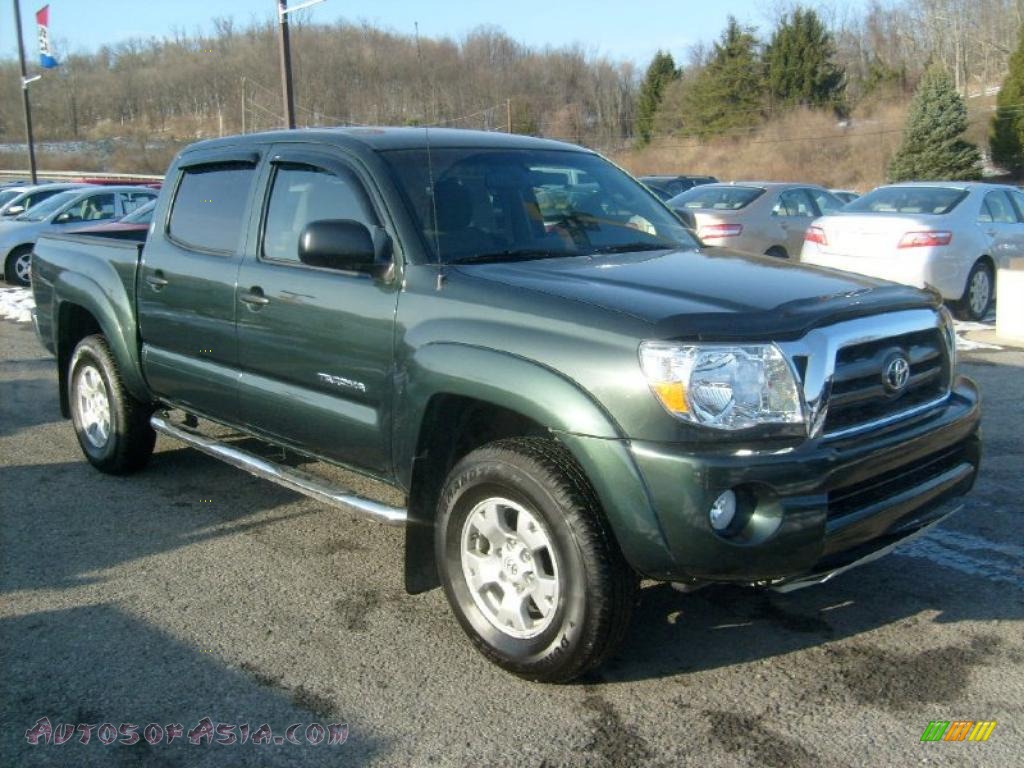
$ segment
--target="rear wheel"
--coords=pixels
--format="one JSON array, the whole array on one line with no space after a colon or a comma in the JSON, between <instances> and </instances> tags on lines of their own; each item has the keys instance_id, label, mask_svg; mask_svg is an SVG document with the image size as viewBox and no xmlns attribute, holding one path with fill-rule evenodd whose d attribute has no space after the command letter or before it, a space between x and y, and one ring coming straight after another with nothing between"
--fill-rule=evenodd
<instances>
[{"instance_id":1,"label":"rear wheel","mask_svg":"<svg viewBox=\"0 0 1024 768\"><path fill-rule=\"evenodd\" d=\"M127 474L141 469L149 460L155 444L155 433L149 423L152 408L134 398L123 386L117 366L104 337L95 334L80 341L72 355L68 371L70 407L74 428L82 449L90 463L98 469L111 474Z\"/></svg>"},{"instance_id":2,"label":"rear wheel","mask_svg":"<svg viewBox=\"0 0 1024 768\"><path fill-rule=\"evenodd\" d=\"M637 577L623 558L603 517L593 492L572 456L556 442L540 438L515 438L495 442L469 453L450 473L439 502L435 542L441 580L456 617L476 647L492 662L526 679L548 682L568 681L601 664L614 651L626 633L636 595Z\"/></svg>"},{"instance_id":3,"label":"rear wheel","mask_svg":"<svg viewBox=\"0 0 1024 768\"><path fill-rule=\"evenodd\" d=\"M26 286L30 285L31 269L31 257L32 247L27 245L14 249L8 256L5 265L5 279L8 284Z\"/></svg>"},{"instance_id":4,"label":"rear wheel","mask_svg":"<svg viewBox=\"0 0 1024 768\"><path fill-rule=\"evenodd\" d=\"M974 264L968 276L963 294L955 307L957 315L962 319L967 320L979 321L985 318L990 310L993 298L994 277L992 268L989 262L981 260Z\"/></svg>"}]
</instances>

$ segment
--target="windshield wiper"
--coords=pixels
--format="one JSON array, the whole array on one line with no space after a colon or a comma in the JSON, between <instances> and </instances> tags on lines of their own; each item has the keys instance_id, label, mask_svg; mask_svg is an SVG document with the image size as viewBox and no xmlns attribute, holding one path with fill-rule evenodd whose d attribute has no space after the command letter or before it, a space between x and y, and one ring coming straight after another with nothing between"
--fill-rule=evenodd
<instances>
[{"instance_id":1,"label":"windshield wiper","mask_svg":"<svg viewBox=\"0 0 1024 768\"><path fill-rule=\"evenodd\" d=\"M645 242L630 243L598 247L589 252L591 254L607 254L622 253L638 251L671 250L680 247L680 245L674 244L660 244Z\"/></svg>"},{"instance_id":2,"label":"windshield wiper","mask_svg":"<svg viewBox=\"0 0 1024 768\"><path fill-rule=\"evenodd\" d=\"M568 256L575 256L579 254L561 251L555 251L536 249L511 249L507 250L489 253L468 255L450 260L449 263L458 264L470 264L491 263L507 261L532 260Z\"/></svg>"}]
</instances>

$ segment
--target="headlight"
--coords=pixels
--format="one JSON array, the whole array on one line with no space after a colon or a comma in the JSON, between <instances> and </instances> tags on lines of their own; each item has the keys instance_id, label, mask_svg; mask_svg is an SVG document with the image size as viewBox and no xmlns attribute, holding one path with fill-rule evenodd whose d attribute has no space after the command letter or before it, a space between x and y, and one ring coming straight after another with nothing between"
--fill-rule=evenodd
<instances>
[{"instance_id":1,"label":"headlight","mask_svg":"<svg viewBox=\"0 0 1024 768\"><path fill-rule=\"evenodd\" d=\"M803 404L794 372L776 345L726 345L714 344L686 345L663 342L643 342L640 348L641 367L655 395L670 413L693 423L724 430L734 430L769 424L798 424L804 421Z\"/></svg>"}]
</instances>

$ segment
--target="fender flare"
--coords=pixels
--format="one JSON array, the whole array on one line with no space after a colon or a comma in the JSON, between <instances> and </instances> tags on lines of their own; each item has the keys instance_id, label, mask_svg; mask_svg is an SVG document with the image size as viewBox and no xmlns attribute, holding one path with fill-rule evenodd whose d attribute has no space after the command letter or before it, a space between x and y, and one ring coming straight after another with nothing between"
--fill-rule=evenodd
<instances>
[{"instance_id":1,"label":"fender flare","mask_svg":"<svg viewBox=\"0 0 1024 768\"><path fill-rule=\"evenodd\" d=\"M409 592L421 591L434 585L431 579L416 588L409 575L419 570L431 570L434 510L417 501L412 482L424 421L430 401L436 395L462 396L512 410L547 428L576 458L597 494L614 535L627 560L641 573L661 572L673 558L644 481L629 452L623 432L612 416L574 381L536 361L494 349L457 343L437 342L418 348L409 358L403 374L400 370L396 390L393 453L396 475L404 487L411 489L406 544L406 581Z\"/></svg>"},{"instance_id":2,"label":"fender flare","mask_svg":"<svg viewBox=\"0 0 1024 768\"><path fill-rule=\"evenodd\" d=\"M65 352L70 355L71 350L63 350L59 348L62 331L60 324L64 306L69 304L80 307L91 314L95 319L106 339L118 367L122 382L134 398L144 402L151 400L151 393L142 375L133 307L130 298L121 306L108 298L125 292L119 280L116 285L105 287L91 277L81 273L63 269L53 284L54 296L54 339L58 342L57 357L60 361ZM60 369L62 410L67 406L66 371Z\"/></svg>"},{"instance_id":3,"label":"fender flare","mask_svg":"<svg viewBox=\"0 0 1024 768\"><path fill-rule=\"evenodd\" d=\"M431 398L439 394L468 397L512 410L555 432L564 432L599 438L618 439L623 437L619 427L607 411L571 379L535 361L495 349L458 343L436 342L417 348L406 362L405 375L399 375L395 400L394 443L393 455L397 477L408 487L411 462L415 455L425 414Z\"/></svg>"}]
</instances>

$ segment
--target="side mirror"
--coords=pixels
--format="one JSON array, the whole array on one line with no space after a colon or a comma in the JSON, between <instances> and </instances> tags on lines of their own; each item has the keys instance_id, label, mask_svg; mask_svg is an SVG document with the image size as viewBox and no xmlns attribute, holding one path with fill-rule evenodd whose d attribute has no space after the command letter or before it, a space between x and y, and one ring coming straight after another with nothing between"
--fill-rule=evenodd
<instances>
[{"instance_id":1,"label":"side mirror","mask_svg":"<svg viewBox=\"0 0 1024 768\"><path fill-rule=\"evenodd\" d=\"M310 222L304 229L299 240L299 261L306 265L342 271L375 272L387 266L389 239L384 231L378 229L376 238L369 228L359 221L335 219Z\"/></svg>"},{"instance_id":2,"label":"side mirror","mask_svg":"<svg viewBox=\"0 0 1024 768\"><path fill-rule=\"evenodd\" d=\"M25 212L26 208L22 205L16 205L8 208L3 212L3 216L11 216L11 217L19 215Z\"/></svg>"},{"instance_id":3,"label":"side mirror","mask_svg":"<svg viewBox=\"0 0 1024 768\"><path fill-rule=\"evenodd\" d=\"M67 212L62 213L55 218L54 222L59 224L69 222L73 220L71 214Z\"/></svg>"}]
</instances>

